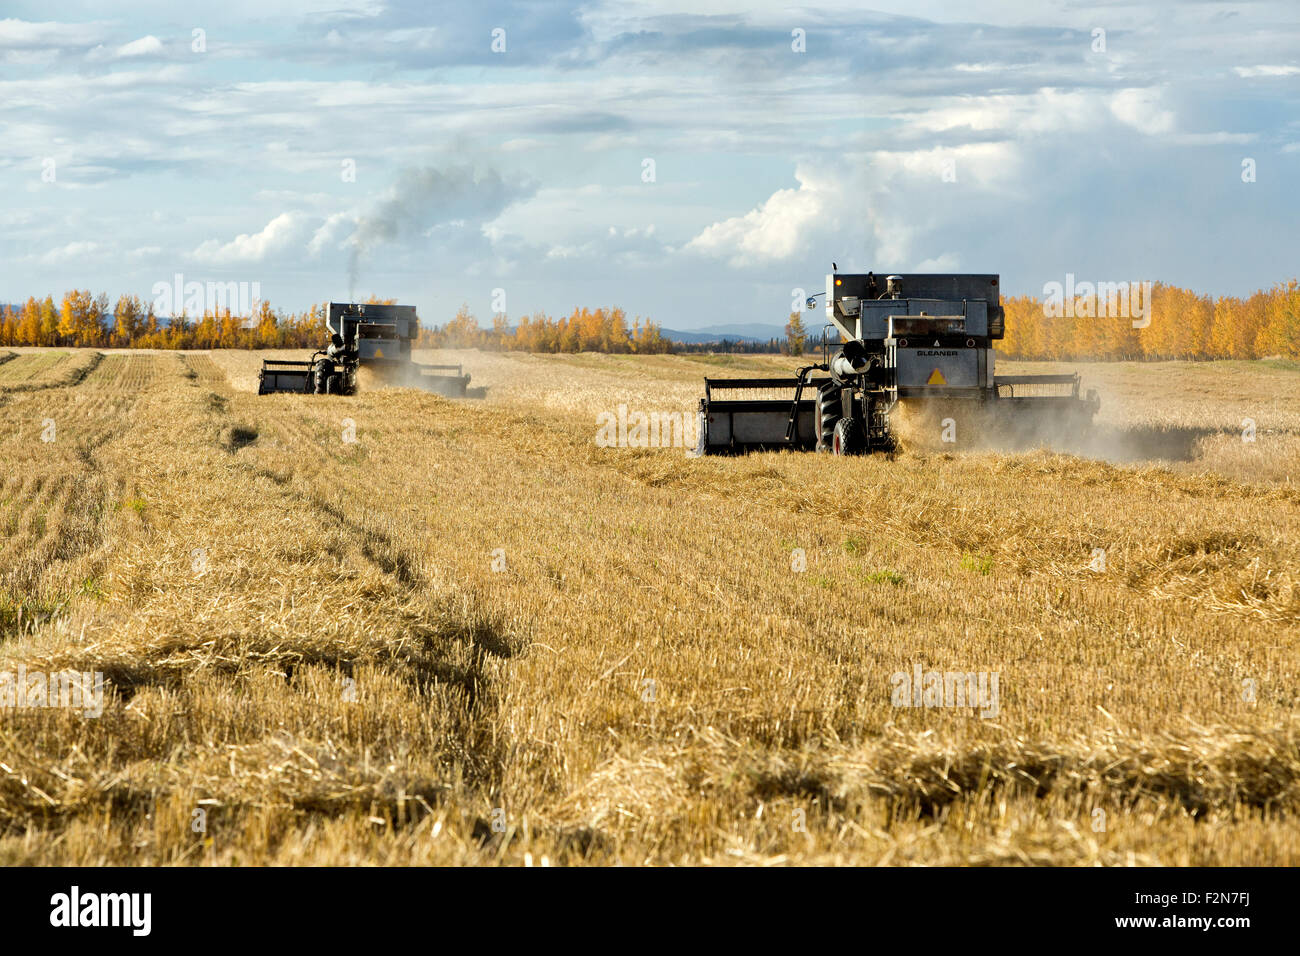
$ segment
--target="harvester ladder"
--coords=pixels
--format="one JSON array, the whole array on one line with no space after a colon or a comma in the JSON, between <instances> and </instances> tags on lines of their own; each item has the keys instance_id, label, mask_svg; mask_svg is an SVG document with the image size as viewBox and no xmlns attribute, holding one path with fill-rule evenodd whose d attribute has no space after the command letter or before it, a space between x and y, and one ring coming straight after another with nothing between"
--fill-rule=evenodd
<instances>
[{"instance_id":1,"label":"harvester ladder","mask_svg":"<svg viewBox=\"0 0 1300 956\"><path fill-rule=\"evenodd\" d=\"M815 370L828 371L828 365L811 365L806 367L799 369L798 380L787 424L785 442L791 445L795 444L795 435L797 428L797 420L802 393L808 374Z\"/></svg>"}]
</instances>

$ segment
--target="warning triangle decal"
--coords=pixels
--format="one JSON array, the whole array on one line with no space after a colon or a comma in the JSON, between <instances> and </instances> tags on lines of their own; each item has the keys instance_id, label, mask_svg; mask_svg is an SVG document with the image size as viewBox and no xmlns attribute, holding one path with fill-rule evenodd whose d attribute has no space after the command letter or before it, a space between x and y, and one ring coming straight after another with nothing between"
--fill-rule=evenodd
<instances>
[{"instance_id":1,"label":"warning triangle decal","mask_svg":"<svg viewBox=\"0 0 1300 956\"><path fill-rule=\"evenodd\" d=\"M939 369L935 368L927 380L926 385L947 385L946 380Z\"/></svg>"}]
</instances>

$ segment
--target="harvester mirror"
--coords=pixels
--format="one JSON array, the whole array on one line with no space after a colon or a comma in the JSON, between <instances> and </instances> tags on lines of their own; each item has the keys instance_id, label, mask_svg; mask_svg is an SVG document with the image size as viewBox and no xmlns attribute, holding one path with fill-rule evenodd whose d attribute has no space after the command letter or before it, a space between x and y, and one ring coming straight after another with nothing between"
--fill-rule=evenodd
<instances>
[{"instance_id":1,"label":"harvester mirror","mask_svg":"<svg viewBox=\"0 0 1300 956\"><path fill-rule=\"evenodd\" d=\"M806 310L810 311L814 310L816 306L816 302L814 297L808 297L805 304L806 306Z\"/></svg>"},{"instance_id":2,"label":"harvester mirror","mask_svg":"<svg viewBox=\"0 0 1300 956\"><path fill-rule=\"evenodd\" d=\"M331 337L331 344L336 348L342 347L344 341L341 335L335 332Z\"/></svg>"}]
</instances>

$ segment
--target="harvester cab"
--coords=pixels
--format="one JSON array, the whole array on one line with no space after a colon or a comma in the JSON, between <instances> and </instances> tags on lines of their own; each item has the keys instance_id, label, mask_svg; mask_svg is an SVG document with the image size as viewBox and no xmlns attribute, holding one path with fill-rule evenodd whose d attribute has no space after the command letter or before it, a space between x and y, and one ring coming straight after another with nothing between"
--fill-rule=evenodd
<instances>
[{"instance_id":1,"label":"harvester cab","mask_svg":"<svg viewBox=\"0 0 1300 956\"><path fill-rule=\"evenodd\" d=\"M1004 336L1004 317L997 274L845 274L834 272L826 277L825 308L830 328L838 333L839 347L832 357L829 336L823 336L823 363L806 366L789 378L705 379L705 397L700 401L698 454L721 453L784 447L827 451L842 455L894 450L896 442L890 416L901 402L937 400L978 403L1001 410L1049 410L1062 427L1077 429L1088 426L1100 405L1094 391L1081 398L1079 375L996 376L993 343Z\"/></svg>"},{"instance_id":2,"label":"harvester cab","mask_svg":"<svg viewBox=\"0 0 1300 956\"><path fill-rule=\"evenodd\" d=\"M358 369L368 366L395 384L408 384L431 389L448 395L465 396L470 377L460 365L424 365L412 362L411 346L419 331L419 320L414 306L347 303L328 303L326 325L330 333L330 343L306 360L265 360L259 379L259 394L287 391L308 394L353 395L358 389Z\"/></svg>"}]
</instances>

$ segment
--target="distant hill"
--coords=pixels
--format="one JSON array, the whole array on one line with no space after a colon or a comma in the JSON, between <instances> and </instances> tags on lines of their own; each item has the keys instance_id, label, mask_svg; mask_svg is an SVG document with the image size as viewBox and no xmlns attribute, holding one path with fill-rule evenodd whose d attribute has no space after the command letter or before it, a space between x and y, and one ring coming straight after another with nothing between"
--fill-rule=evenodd
<instances>
[{"instance_id":1,"label":"distant hill","mask_svg":"<svg viewBox=\"0 0 1300 956\"><path fill-rule=\"evenodd\" d=\"M756 342L765 343L772 339L785 339L784 326L756 323L715 325L693 330L679 330L660 328L660 334L666 339L687 344L699 344L712 342L731 341Z\"/></svg>"}]
</instances>

